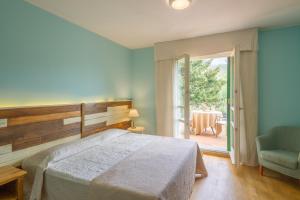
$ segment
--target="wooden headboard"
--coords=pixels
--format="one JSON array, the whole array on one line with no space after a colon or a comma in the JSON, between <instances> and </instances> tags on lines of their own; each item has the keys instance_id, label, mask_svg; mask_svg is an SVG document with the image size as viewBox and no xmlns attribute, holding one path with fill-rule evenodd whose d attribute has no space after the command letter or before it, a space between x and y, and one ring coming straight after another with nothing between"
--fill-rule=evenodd
<instances>
[{"instance_id":1,"label":"wooden headboard","mask_svg":"<svg viewBox=\"0 0 300 200\"><path fill-rule=\"evenodd\" d=\"M129 110L132 106L132 101L115 101L117 102L112 102L92 103L82 104L82 138L107 129L114 128L126 129L130 127L131 120L128 117Z\"/></svg>"},{"instance_id":2,"label":"wooden headboard","mask_svg":"<svg viewBox=\"0 0 300 200\"><path fill-rule=\"evenodd\" d=\"M12 108L0 109L0 166L16 163L29 156L37 152L55 145L80 138L81 128L81 104L75 104L73 105L43 106L37 107Z\"/></svg>"},{"instance_id":3,"label":"wooden headboard","mask_svg":"<svg viewBox=\"0 0 300 200\"><path fill-rule=\"evenodd\" d=\"M55 145L64 143L84 137L111 128L116 128L127 129L130 125L131 122L128 116L129 109L133 106L131 101L116 101L114 102L91 103L83 104L59 105L16 108L8 108L0 109L0 166L11 164L19 164L24 158Z\"/></svg>"}]
</instances>

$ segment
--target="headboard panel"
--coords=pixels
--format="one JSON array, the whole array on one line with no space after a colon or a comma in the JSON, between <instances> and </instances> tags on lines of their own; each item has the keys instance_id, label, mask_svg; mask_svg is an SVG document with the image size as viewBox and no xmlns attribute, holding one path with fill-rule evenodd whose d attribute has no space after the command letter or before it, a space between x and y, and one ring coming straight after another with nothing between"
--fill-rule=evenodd
<instances>
[{"instance_id":1,"label":"headboard panel","mask_svg":"<svg viewBox=\"0 0 300 200\"><path fill-rule=\"evenodd\" d=\"M37 107L12 108L0 109L0 165L9 164L16 162L44 148L68 141L72 139L80 138L81 126L81 104L75 104L73 105L43 106ZM19 150L21 150L24 149L21 154Z\"/></svg>"},{"instance_id":2,"label":"headboard panel","mask_svg":"<svg viewBox=\"0 0 300 200\"><path fill-rule=\"evenodd\" d=\"M112 102L92 103L82 104L82 138L104 130L112 128L116 128L127 129L130 125L131 121L128 117L129 110L132 106L132 101L115 101L117 102Z\"/></svg>"},{"instance_id":3,"label":"headboard panel","mask_svg":"<svg viewBox=\"0 0 300 200\"><path fill-rule=\"evenodd\" d=\"M0 108L0 166L11 164L19 164L25 158L40 151L51 147L55 145L64 143L84 137L111 128L127 129L130 125L131 122L128 116L129 109L133 106L131 101L117 101L115 102L92 103L82 104L62 105L15 108Z\"/></svg>"}]
</instances>

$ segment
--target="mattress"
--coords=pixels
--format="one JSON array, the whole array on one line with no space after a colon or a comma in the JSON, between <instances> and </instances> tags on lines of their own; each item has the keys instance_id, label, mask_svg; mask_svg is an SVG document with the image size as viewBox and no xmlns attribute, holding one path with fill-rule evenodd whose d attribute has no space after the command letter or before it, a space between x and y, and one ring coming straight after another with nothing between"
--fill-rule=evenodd
<instances>
[{"instance_id":1,"label":"mattress","mask_svg":"<svg viewBox=\"0 0 300 200\"><path fill-rule=\"evenodd\" d=\"M27 197L32 200L38 199L51 200L68 199L72 200L95 199L120 199L120 195L122 195L121 199L139 199L143 200L150 199L173 199L184 200L189 198L194 180L194 174L198 168L205 177L206 171L201 156L195 147L195 143L190 141L146 135L130 133L127 131L114 129L102 132L93 136L68 144L59 146L48 150L25 160L22 167L29 170L29 180L27 180L28 193ZM156 168L156 172L148 173ZM200 163L200 167L196 166Z\"/></svg>"}]
</instances>

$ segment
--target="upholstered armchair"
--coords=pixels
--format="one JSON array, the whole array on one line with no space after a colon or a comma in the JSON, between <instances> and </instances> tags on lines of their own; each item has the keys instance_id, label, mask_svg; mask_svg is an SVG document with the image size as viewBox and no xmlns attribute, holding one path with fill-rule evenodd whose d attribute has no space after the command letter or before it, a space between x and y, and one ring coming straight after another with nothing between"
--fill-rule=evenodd
<instances>
[{"instance_id":1,"label":"upholstered armchair","mask_svg":"<svg viewBox=\"0 0 300 200\"><path fill-rule=\"evenodd\" d=\"M260 167L260 172L262 176L264 167L268 168L294 178L298 179L300 184L300 127L277 127L270 130L267 134L259 136L256 139L258 156Z\"/></svg>"}]
</instances>

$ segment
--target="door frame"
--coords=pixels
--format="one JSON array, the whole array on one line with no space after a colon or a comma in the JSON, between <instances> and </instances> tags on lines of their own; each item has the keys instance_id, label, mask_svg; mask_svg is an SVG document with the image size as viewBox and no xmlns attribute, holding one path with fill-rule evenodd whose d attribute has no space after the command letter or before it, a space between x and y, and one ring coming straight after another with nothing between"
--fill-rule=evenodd
<instances>
[{"instance_id":1,"label":"door frame","mask_svg":"<svg viewBox=\"0 0 300 200\"><path fill-rule=\"evenodd\" d=\"M226 74L227 82L227 96L226 94L227 98L226 104L227 106L227 118L226 133L227 137L226 146L226 152L224 152L227 156L230 152L231 147L230 138L231 134L230 127L230 59L232 55L232 51L226 51L221 53L203 56L196 56L191 58L196 59L201 59L199 60L210 59L222 58L227 58L227 76ZM211 152L215 152L215 150L213 150L205 149L205 151ZM223 151L219 151L222 153L223 153Z\"/></svg>"},{"instance_id":2,"label":"door frame","mask_svg":"<svg viewBox=\"0 0 300 200\"><path fill-rule=\"evenodd\" d=\"M230 140L230 156L233 164L239 166L240 162L240 51L239 46L236 46L233 50L232 52L230 66L230 86L231 84L230 93L230 97L229 101L230 103L229 107L230 111L230 123L228 124L230 127L231 137L230 139L233 138L233 144ZM232 113L233 115L232 117L231 115Z\"/></svg>"},{"instance_id":3,"label":"door frame","mask_svg":"<svg viewBox=\"0 0 300 200\"><path fill-rule=\"evenodd\" d=\"M230 152L231 148L231 136L230 119L231 114L230 111L230 106L231 84L231 70L231 58L229 55L227 58L227 127L226 125L227 131L227 152Z\"/></svg>"},{"instance_id":4,"label":"door frame","mask_svg":"<svg viewBox=\"0 0 300 200\"><path fill-rule=\"evenodd\" d=\"M184 108L184 120L176 119L177 120L180 122L184 123L184 137L185 139L189 139L190 137L190 92L189 87L190 77L189 72L190 74L190 57L188 54L184 54L181 56L179 56L175 58L175 69L177 66L177 61L184 59L184 101L183 110ZM176 105L175 110L180 106ZM173 83L176 84L176 81ZM176 76L176 74L173 75Z\"/></svg>"}]
</instances>

